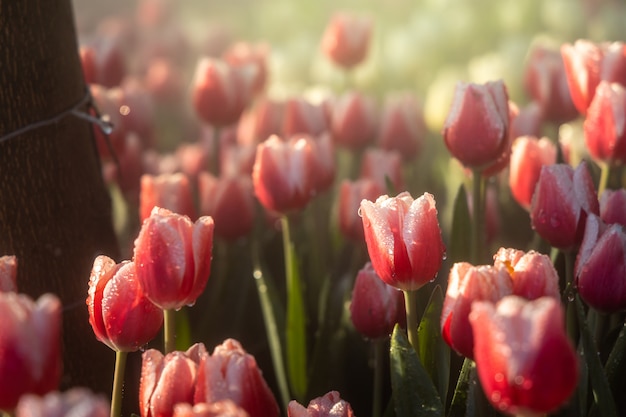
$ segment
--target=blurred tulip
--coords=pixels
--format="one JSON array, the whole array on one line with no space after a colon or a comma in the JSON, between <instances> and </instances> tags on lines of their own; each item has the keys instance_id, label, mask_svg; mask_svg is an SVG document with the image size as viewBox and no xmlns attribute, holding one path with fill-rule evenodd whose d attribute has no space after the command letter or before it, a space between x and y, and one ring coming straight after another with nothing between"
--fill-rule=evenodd
<instances>
[{"instance_id":1,"label":"blurred tulip","mask_svg":"<svg viewBox=\"0 0 626 417\"><path fill-rule=\"evenodd\" d=\"M194 78L192 84L192 104L199 117L206 123L216 126L227 126L235 123L251 100L252 86L254 72L251 67L234 67L223 61L205 57L198 61Z\"/></svg>"},{"instance_id":2,"label":"blurred tulip","mask_svg":"<svg viewBox=\"0 0 626 417\"><path fill-rule=\"evenodd\" d=\"M284 110L285 106L283 102L266 98L260 98L254 107L245 112L239 122L237 128L237 143L244 145L255 145L266 140L272 135L281 135L282 129Z\"/></svg>"},{"instance_id":3,"label":"blurred tulip","mask_svg":"<svg viewBox=\"0 0 626 417\"><path fill-rule=\"evenodd\" d=\"M410 93L401 93L387 96L385 102L380 122L377 140L377 142L382 149L397 150L404 160L407 161L414 159L421 149L426 135L426 127L423 115L423 111L415 98Z\"/></svg>"},{"instance_id":4,"label":"blurred tulip","mask_svg":"<svg viewBox=\"0 0 626 417\"><path fill-rule=\"evenodd\" d=\"M598 85L593 99L589 105L584 123L585 142L590 155L596 160L613 165L620 165L626 162L626 88L620 84L601 81Z\"/></svg>"},{"instance_id":5,"label":"blurred tulip","mask_svg":"<svg viewBox=\"0 0 626 417\"><path fill-rule=\"evenodd\" d=\"M296 97L286 101L284 110L282 132L285 138L290 138L295 135L300 134L308 134L314 136L320 135L329 129L329 122L326 115L324 107L320 104L315 104L302 97Z\"/></svg>"},{"instance_id":6,"label":"blurred tulip","mask_svg":"<svg viewBox=\"0 0 626 417\"><path fill-rule=\"evenodd\" d=\"M395 288L383 282L373 269L372 265L368 262L358 273L354 285L350 307L351 320L356 330L365 337L372 339L386 338L391 334L396 323L403 323L406 318L403 293Z\"/></svg>"},{"instance_id":7,"label":"blurred tulip","mask_svg":"<svg viewBox=\"0 0 626 417\"><path fill-rule=\"evenodd\" d=\"M250 178L242 176L233 176L217 178L206 172L201 172L198 176L198 194L201 214L211 216L215 222L215 235L230 241L247 235L252 229L254 224L255 210L253 197L252 184Z\"/></svg>"},{"instance_id":8,"label":"blurred tulip","mask_svg":"<svg viewBox=\"0 0 626 417\"><path fill-rule=\"evenodd\" d=\"M0 410L11 411L17 404L19 399L23 394L30 393L41 395L58 388L61 372L61 302L54 294L44 294L35 302L27 296L13 292L0 292Z\"/></svg>"},{"instance_id":9,"label":"blurred tulip","mask_svg":"<svg viewBox=\"0 0 626 417\"><path fill-rule=\"evenodd\" d=\"M110 413L110 405L104 397L93 393L89 390L85 388L72 388L62 393L58 392L52 392L42 397L30 394L25 395L21 397L15 411L15 417L109 417Z\"/></svg>"},{"instance_id":10,"label":"blurred tulip","mask_svg":"<svg viewBox=\"0 0 626 417\"><path fill-rule=\"evenodd\" d=\"M239 342L233 339L227 339L221 345L216 346L211 356L205 356L200 364L194 398L195 403L204 402L209 403L229 399L248 412L251 416L266 417L276 417L280 416L280 410L275 398L263 377L254 357L246 352L242 347Z\"/></svg>"},{"instance_id":11,"label":"blurred tulip","mask_svg":"<svg viewBox=\"0 0 626 417\"><path fill-rule=\"evenodd\" d=\"M169 60L164 58L155 58L147 67L145 77L145 83L146 89L157 103L165 104L170 103L180 103L184 95L184 89L182 69Z\"/></svg>"},{"instance_id":12,"label":"blurred tulip","mask_svg":"<svg viewBox=\"0 0 626 417\"><path fill-rule=\"evenodd\" d=\"M323 34L321 44L321 48L324 54L336 64L344 68L349 69L359 64L364 61L367 55L373 30L373 22L369 17L353 15L348 13L338 13L333 15Z\"/></svg>"},{"instance_id":13,"label":"blurred tulip","mask_svg":"<svg viewBox=\"0 0 626 417\"><path fill-rule=\"evenodd\" d=\"M579 294L584 301L594 308L600 311L610 313L626 310L626 233L620 224L605 225L596 215L590 215L587 219L585 233L576 261L576 281Z\"/></svg>"},{"instance_id":14,"label":"blurred tulip","mask_svg":"<svg viewBox=\"0 0 626 417\"><path fill-rule=\"evenodd\" d=\"M568 165L560 164L542 167L539 179L532 199L530 211L531 223L534 230L551 245L560 249L571 249L581 242L584 230L586 218L589 213L599 215L599 206L593 181L585 164L581 163L575 170Z\"/></svg>"},{"instance_id":15,"label":"blurred tulip","mask_svg":"<svg viewBox=\"0 0 626 417\"><path fill-rule=\"evenodd\" d=\"M190 183L188 177L180 172L175 174L163 174L156 176L145 174L141 176L141 182L139 214L140 222L149 217L154 207L161 207L180 214L185 215L191 218L196 218L196 211L194 206Z\"/></svg>"},{"instance_id":16,"label":"blurred tulip","mask_svg":"<svg viewBox=\"0 0 626 417\"><path fill-rule=\"evenodd\" d=\"M512 112L509 135L512 141L522 136L529 136L540 137L543 123L543 116L541 113L541 108L539 104L533 101L521 109L515 107Z\"/></svg>"},{"instance_id":17,"label":"blurred tulip","mask_svg":"<svg viewBox=\"0 0 626 417\"><path fill-rule=\"evenodd\" d=\"M626 45L620 42L608 43L595 43L588 40L578 39L573 45L568 43L561 45L561 52L565 66L565 71L572 99L579 112L584 115L593 99L598 85L602 80L626 85Z\"/></svg>"},{"instance_id":18,"label":"blurred tulip","mask_svg":"<svg viewBox=\"0 0 626 417\"><path fill-rule=\"evenodd\" d=\"M116 105L121 116L121 129L126 132L135 132L143 142L144 146L150 148L155 146L155 121L156 117L154 100L151 94L145 86L143 81L135 77L126 77L121 85L121 94L114 96L116 99Z\"/></svg>"},{"instance_id":19,"label":"blurred tulip","mask_svg":"<svg viewBox=\"0 0 626 417\"><path fill-rule=\"evenodd\" d=\"M362 149L368 144L372 142L376 134L378 116L376 106L373 99L365 96L357 91L352 91L347 93L341 97L332 105L331 120L331 129L334 142L339 146L354 150Z\"/></svg>"},{"instance_id":20,"label":"blurred tulip","mask_svg":"<svg viewBox=\"0 0 626 417\"><path fill-rule=\"evenodd\" d=\"M449 152L467 168L483 170L510 153L508 96L505 85L501 80L484 84L457 84L453 101L443 129L444 140Z\"/></svg>"},{"instance_id":21,"label":"blurred tulip","mask_svg":"<svg viewBox=\"0 0 626 417\"><path fill-rule=\"evenodd\" d=\"M346 401L341 399L339 392L335 391L331 391L324 395L325 396L318 397L310 401L306 409L300 404L295 401L291 401L288 406L288 417L354 417L354 413L350 404Z\"/></svg>"},{"instance_id":22,"label":"blurred tulip","mask_svg":"<svg viewBox=\"0 0 626 417\"><path fill-rule=\"evenodd\" d=\"M92 84L88 86L94 102L103 119L110 123L111 131L105 134L99 126L93 125L93 131L99 154L103 158L112 158L112 155L123 153L125 144L126 132L122 123L122 116L120 113L120 103L122 99L123 91L119 88L109 89L103 86L96 84Z\"/></svg>"},{"instance_id":23,"label":"blurred tulip","mask_svg":"<svg viewBox=\"0 0 626 417\"><path fill-rule=\"evenodd\" d=\"M94 261L89 283L87 302L90 323L97 339L105 344L115 351L126 352L136 351L154 338L161 328L163 321L163 312L145 296L137 279L135 264L129 261L116 264L114 260L101 254Z\"/></svg>"},{"instance_id":24,"label":"blurred tulip","mask_svg":"<svg viewBox=\"0 0 626 417\"><path fill-rule=\"evenodd\" d=\"M553 411L563 404L572 394L578 382L578 358L564 330L564 313L560 302L551 297L545 297L532 301L528 301L516 296L509 296L504 298L495 305L490 302L477 302L473 305L469 320L472 327L474 339L474 354L478 376L486 397L497 410L513 415L541 415Z\"/></svg>"},{"instance_id":25,"label":"blurred tulip","mask_svg":"<svg viewBox=\"0 0 626 417\"><path fill-rule=\"evenodd\" d=\"M93 47L88 45L83 45L79 47L79 54L84 80L87 85L96 83L97 78L96 59L95 55L96 53Z\"/></svg>"},{"instance_id":26,"label":"blurred tulip","mask_svg":"<svg viewBox=\"0 0 626 417\"><path fill-rule=\"evenodd\" d=\"M210 404L204 403L198 403L192 406L191 404L184 403L180 403L175 406L173 417L249 417L249 414L243 409L230 400L221 400Z\"/></svg>"},{"instance_id":27,"label":"blurred tulip","mask_svg":"<svg viewBox=\"0 0 626 417\"><path fill-rule=\"evenodd\" d=\"M524 75L524 85L527 92L540 107L543 119L559 124L573 120L578 116L578 112L572 101L567 81L563 59L559 51L538 45L533 48L528 59Z\"/></svg>"},{"instance_id":28,"label":"blurred tulip","mask_svg":"<svg viewBox=\"0 0 626 417\"><path fill-rule=\"evenodd\" d=\"M626 227L626 189L612 190L607 189L602 193L600 200L600 216L603 221L608 224L619 224Z\"/></svg>"},{"instance_id":29,"label":"blurred tulip","mask_svg":"<svg viewBox=\"0 0 626 417\"><path fill-rule=\"evenodd\" d=\"M377 182L379 187L389 192L401 190L405 188L402 170L402 159L400 154L396 151L388 151L376 148L369 148L364 151L361 163L361 167L360 178L369 179ZM389 183L395 189L389 191Z\"/></svg>"},{"instance_id":30,"label":"blurred tulip","mask_svg":"<svg viewBox=\"0 0 626 417\"><path fill-rule=\"evenodd\" d=\"M223 57L226 62L235 67L251 66L255 69L251 87L254 94L258 94L263 91L267 82L268 75L267 64L267 58L269 54L269 45L266 43L253 44L245 42L237 42L224 52Z\"/></svg>"},{"instance_id":31,"label":"blurred tulip","mask_svg":"<svg viewBox=\"0 0 626 417\"><path fill-rule=\"evenodd\" d=\"M309 136L299 136L287 141L283 141L277 136L272 136L266 141L258 145L257 152L252 175L255 195L266 209L281 213L304 208L308 203L315 192L315 185L313 177L315 165L313 145Z\"/></svg>"},{"instance_id":32,"label":"blurred tulip","mask_svg":"<svg viewBox=\"0 0 626 417\"><path fill-rule=\"evenodd\" d=\"M557 151L556 146L547 138L542 138L537 141L537 137L523 136L516 139L513 144L510 163L509 184L511 192L516 201L526 210L530 209L532 197L537 183L539 179L542 165L552 165L556 163Z\"/></svg>"},{"instance_id":33,"label":"blurred tulip","mask_svg":"<svg viewBox=\"0 0 626 417\"><path fill-rule=\"evenodd\" d=\"M473 301L486 301L497 302L505 296L513 293L513 283L507 269L501 266L474 266L465 262L461 263L455 263L450 271L447 289L440 322L442 335L447 344L460 354L474 360L474 340L469 321L469 317Z\"/></svg>"},{"instance_id":34,"label":"blurred tulip","mask_svg":"<svg viewBox=\"0 0 626 417\"><path fill-rule=\"evenodd\" d=\"M91 44L81 46L81 60L87 84L92 83L101 85L108 88L114 87L120 84L126 73L126 60L119 39L115 37L110 37L100 36L94 40Z\"/></svg>"},{"instance_id":35,"label":"blurred tulip","mask_svg":"<svg viewBox=\"0 0 626 417\"><path fill-rule=\"evenodd\" d=\"M204 171L209 164L210 149L205 143L198 142L194 143L184 143L179 145L175 151L175 155L179 162L180 171L186 175L189 178L190 182L195 184L200 173Z\"/></svg>"},{"instance_id":36,"label":"blurred tulip","mask_svg":"<svg viewBox=\"0 0 626 417\"><path fill-rule=\"evenodd\" d=\"M16 256L2 256L0 259L0 292L17 292L17 272L18 262Z\"/></svg>"},{"instance_id":37,"label":"blurred tulip","mask_svg":"<svg viewBox=\"0 0 626 417\"><path fill-rule=\"evenodd\" d=\"M324 133L316 137L310 137L309 139L312 145L312 174L313 189L315 194L321 193L329 189L334 182L336 172L335 155L335 149L330 134Z\"/></svg>"},{"instance_id":38,"label":"blurred tulip","mask_svg":"<svg viewBox=\"0 0 626 417\"><path fill-rule=\"evenodd\" d=\"M494 257L494 267L505 267L511 276L513 285L512 293L530 300L536 299L545 296L552 297L558 300L561 299L559 284L559 276L551 261L550 257L534 251L525 252L520 250L500 248Z\"/></svg>"},{"instance_id":39,"label":"blurred tulip","mask_svg":"<svg viewBox=\"0 0 626 417\"><path fill-rule=\"evenodd\" d=\"M408 192L404 192L395 197L381 196L374 202L363 200L360 207L363 223L365 239L373 267L382 280L392 286L405 291L416 290L435 278L445 255L445 250L437 217L434 197L427 193L414 200Z\"/></svg>"},{"instance_id":40,"label":"blurred tulip","mask_svg":"<svg viewBox=\"0 0 626 417\"><path fill-rule=\"evenodd\" d=\"M363 223L361 218L358 214L361 201L364 199L374 201L381 195L384 194L384 190L377 182L367 178L364 178L354 181L345 180L341 183L339 191L338 214L339 229L346 238L359 242L363 242L364 238Z\"/></svg>"},{"instance_id":41,"label":"blurred tulip","mask_svg":"<svg viewBox=\"0 0 626 417\"><path fill-rule=\"evenodd\" d=\"M198 373L198 367L201 362L208 354L203 344L197 342L185 352L175 351L165 355L154 349L146 350L143 355L139 393L139 404L141 417L171 417L174 413L175 405L181 403L193 403L194 392L196 385Z\"/></svg>"},{"instance_id":42,"label":"blurred tulip","mask_svg":"<svg viewBox=\"0 0 626 417\"><path fill-rule=\"evenodd\" d=\"M147 297L155 304L164 310L179 309L186 305L192 305L205 288L210 272L214 225L213 219L208 216L202 216L194 223L187 217L156 206L149 217L143 222L139 235L135 241L134 255L137 277Z\"/></svg>"}]
</instances>

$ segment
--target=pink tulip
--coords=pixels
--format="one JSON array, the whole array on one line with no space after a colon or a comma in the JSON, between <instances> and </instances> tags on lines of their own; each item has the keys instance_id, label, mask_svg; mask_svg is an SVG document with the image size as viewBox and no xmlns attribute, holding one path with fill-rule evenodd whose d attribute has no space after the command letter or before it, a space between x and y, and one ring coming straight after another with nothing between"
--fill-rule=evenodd
<instances>
[{"instance_id":1,"label":"pink tulip","mask_svg":"<svg viewBox=\"0 0 626 417\"><path fill-rule=\"evenodd\" d=\"M530 300L536 299L541 297L548 296L560 300L561 296L559 286L559 277L557 272L548 256L534 251L524 252L520 250L500 248L494 257L494 266L506 268L511 276L513 285L512 293Z\"/></svg>"},{"instance_id":2,"label":"pink tulip","mask_svg":"<svg viewBox=\"0 0 626 417\"><path fill-rule=\"evenodd\" d=\"M230 400L223 400L211 403L198 403L192 406L191 404L184 403L180 403L175 406L173 417L249 417L249 414L243 409Z\"/></svg>"},{"instance_id":3,"label":"pink tulip","mask_svg":"<svg viewBox=\"0 0 626 417\"><path fill-rule=\"evenodd\" d=\"M237 42L230 47L223 55L225 61L234 67L239 67L252 66L254 69L254 76L252 80L251 86L253 94L260 94L264 89L268 78L267 59L270 51L269 45L265 43L253 44L245 42Z\"/></svg>"},{"instance_id":4,"label":"pink tulip","mask_svg":"<svg viewBox=\"0 0 626 417\"><path fill-rule=\"evenodd\" d=\"M16 256L2 256L0 259L0 292L17 292L17 270L18 262Z\"/></svg>"},{"instance_id":5,"label":"pink tulip","mask_svg":"<svg viewBox=\"0 0 626 417\"><path fill-rule=\"evenodd\" d=\"M161 328L163 320L163 312L146 297L138 281L134 262L126 261L119 264L107 256L101 255L95 259L91 273L87 301L89 320L97 339L116 351L132 352L137 350L153 339Z\"/></svg>"},{"instance_id":6,"label":"pink tulip","mask_svg":"<svg viewBox=\"0 0 626 417\"><path fill-rule=\"evenodd\" d=\"M73 388L62 393L58 392L52 392L42 397L30 394L25 395L21 397L15 411L15 417L109 417L110 413L110 404L103 396L94 394L89 390L85 388Z\"/></svg>"},{"instance_id":7,"label":"pink tulip","mask_svg":"<svg viewBox=\"0 0 626 417\"><path fill-rule=\"evenodd\" d=\"M140 203L139 212L141 222L148 218L155 207L161 207L191 218L196 218L196 211L194 206L190 183L188 178L185 174L179 173L174 174L163 174L156 176L145 174L141 177Z\"/></svg>"},{"instance_id":8,"label":"pink tulip","mask_svg":"<svg viewBox=\"0 0 626 417\"><path fill-rule=\"evenodd\" d=\"M338 65L344 68L349 69L359 64L364 61L367 55L370 43L373 27L373 22L369 17L352 15L347 13L336 13L331 19L326 28L321 41L321 48L325 55Z\"/></svg>"},{"instance_id":9,"label":"pink tulip","mask_svg":"<svg viewBox=\"0 0 626 417\"><path fill-rule=\"evenodd\" d=\"M329 121L324 108L323 104L315 104L301 97L296 97L286 101L284 111L282 122L282 133L285 138L290 138L295 135L302 134L317 136L325 132L329 129Z\"/></svg>"},{"instance_id":10,"label":"pink tulip","mask_svg":"<svg viewBox=\"0 0 626 417\"><path fill-rule=\"evenodd\" d=\"M497 410L514 415L541 415L553 411L563 404L572 394L578 382L578 362L576 354L564 330L564 313L560 302L551 297L543 297L533 301L528 301L516 296L509 296L504 298L495 305L490 302L475 302L469 320L472 327L474 338L474 355L479 379L487 398Z\"/></svg>"},{"instance_id":11,"label":"pink tulip","mask_svg":"<svg viewBox=\"0 0 626 417\"><path fill-rule=\"evenodd\" d=\"M333 104L331 116L332 121L331 126L333 140L338 145L353 150L361 149L373 141L376 134L378 114L374 100L356 91L346 93Z\"/></svg>"},{"instance_id":12,"label":"pink tulip","mask_svg":"<svg viewBox=\"0 0 626 417\"><path fill-rule=\"evenodd\" d=\"M323 396L311 400L307 408L305 408L295 401L291 401L288 406L288 417L354 417L354 413L350 404L346 401L341 399L340 394L336 391L331 391Z\"/></svg>"},{"instance_id":13,"label":"pink tulip","mask_svg":"<svg viewBox=\"0 0 626 417\"><path fill-rule=\"evenodd\" d=\"M395 197L381 196L374 202L363 200L360 205L366 243L373 267L382 280L392 286L402 290L416 290L435 278L445 255L445 250L437 217L434 197L427 193L414 200L408 192L404 192Z\"/></svg>"},{"instance_id":14,"label":"pink tulip","mask_svg":"<svg viewBox=\"0 0 626 417\"><path fill-rule=\"evenodd\" d=\"M364 237L363 224L362 220L358 214L360 204L363 199L374 201L384 193L384 189L375 181L367 178L363 178L355 181L344 180L340 185L339 194L338 213L339 229L346 238L363 243Z\"/></svg>"},{"instance_id":15,"label":"pink tulip","mask_svg":"<svg viewBox=\"0 0 626 417\"><path fill-rule=\"evenodd\" d=\"M409 161L415 158L418 154L422 147L427 131L421 106L415 98L410 93L398 93L386 97L378 133L377 142L381 148L389 150L397 150L405 161Z\"/></svg>"},{"instance_id":16,"label":"pink tulip","mask_svg":"<svg viewBox=\"0 0 626 417\"><path fill-rule=\"evenodd\" d=\"M547 138L542 138L538 140L535 137L523 136L516 139L513 145L510 163L509 185L513 196L520 205L529 211L533 194L541 172L541 167L545 165L551 165L556 163L557 150L555 145Z\"/></svg>"},{"instance_id":17,"label":"pink tulip","mask_svg":"<svg viewBox=\"0 0 626 417\"><path fill-rule=\"evenodd\" d=\"M264 97L259 98L254 107L244 112L237 126L237 143L241 145L256 145L264 141L273 135L278 135L282 134L282 130L285 102L274 100Z\"/></svg>"},{"instance_id":18,"label":"pink tulip","mask_svg":"<svg viewBox=\"0 0 626 417\"><path fill-rule=\"evenodd\" d=\"M616 190L610 190L608 189L604 191L600 198L600 216L603 221L608 224L612 224L616 223L626 227L626 189L622 189Z\"/></svg>"},{"instance_id":19,"label":"pink tulip","mask_svg":"<svg viewBox=\"0 0 626 417\"><path fill-rule=\"evenodd\" d=\"M388 151L377 148L369 148L364 151L361 164L360 178L366 178L376 181L380 188L388 191L388 182L392 185L396 191L404 189L404 180L402 170L402 159L400 154L396 151Z\"/></svg>"},{"instance_id":20,"label":"pink tulip","mask_svg":"<svg viewBox=\"0 0 626 417\"><path fill-rule=\"evenodd\" d=\"M164 310L179 309L186 305L192 305L203 291L209 278L213 241L214 223L212 218L208 216L201 217L193 224L189 218L162 208L155 207L150 216L144 222L135 243L134 256L138 279L146 296L155 304Z\"/></svg>"}]
</instances>

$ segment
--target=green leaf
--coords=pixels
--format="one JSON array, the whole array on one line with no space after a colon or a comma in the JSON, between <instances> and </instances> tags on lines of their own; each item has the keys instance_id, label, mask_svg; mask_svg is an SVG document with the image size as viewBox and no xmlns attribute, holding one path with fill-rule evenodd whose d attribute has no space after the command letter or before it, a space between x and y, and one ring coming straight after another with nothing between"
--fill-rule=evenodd
<instances>
[{"instance_id":1,"label":"green leaf","mask_svg":"<svg viewBox=\"0 0 626 417\"><path fill-rule=\"evenodd\" d=\"M451 237L448 252L451 262L457 262L470 259L471 237L471 221L465 188L463 184L461 184L455 198L454 203Z\"/></svg>"},{"instance_id":2,"label":"green leaf","mask_svg":"<svg viewBox=\"0 0 626 417\"><path fill-rule=\"evenodd\" d=\"M443 416L443 407L439 395L428 374L422 365L416 352L410 344L404 332L396 325L393 332L391 342L390 357L392 392L396 415L400 417L426 417Z\"/></svg>"},{"instance_id":3,"label":"green leaf","mask_svg":"<svg viewBox=\"0 0 626 417\"><path fill-rule=\"evenodd\" d=\"M475 365L471 359L465 358L459 375L448 415L448 417L464 417L467 415L473 415L473 413L468 413L468 400L470 384L470 378L472 374L472 370Z\"/></svg>"},{"instance_id":4,"label":"green leaf","mask_svg":"<svg viewBox=\"0 0 626 417\"><path fill-rule=\"evenodd\" d=\"M439 395L443 403L445 403L449 383L450 361L450 349L441 336L440 321L444 297L441 287L438 284L434 289L421 320L418 328L419 356L425 368L438 390Z\"/></svg>"}]
</instances>

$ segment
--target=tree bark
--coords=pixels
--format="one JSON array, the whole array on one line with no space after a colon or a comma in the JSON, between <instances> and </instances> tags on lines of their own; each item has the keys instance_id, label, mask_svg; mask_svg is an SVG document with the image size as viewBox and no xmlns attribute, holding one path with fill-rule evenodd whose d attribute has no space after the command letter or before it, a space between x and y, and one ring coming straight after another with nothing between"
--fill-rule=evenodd
<instances>
[{"instance_id":1,"label":"tree bark","mask_svg":"<svg viewBox=\"0 0 626 417\"><path fill-rule=\"evenodd\" d=\"M91 124L69 114L54 124L34 129L0 143L0 255L15 254L18 258L18 290L35 298L46 292L56 293L63 302L63 351L64 373L61 387L86 386L98 392L110 392L114 360L113 352L96 340L89 325L86 303L89 275L94 258L99 254L118 257L117 244L111 221L110 200L102 180ZM0 0L0 137L33 123L55 116L80 101L86 92L80 64L71 0Z\"/></svg>"}]
</instances>

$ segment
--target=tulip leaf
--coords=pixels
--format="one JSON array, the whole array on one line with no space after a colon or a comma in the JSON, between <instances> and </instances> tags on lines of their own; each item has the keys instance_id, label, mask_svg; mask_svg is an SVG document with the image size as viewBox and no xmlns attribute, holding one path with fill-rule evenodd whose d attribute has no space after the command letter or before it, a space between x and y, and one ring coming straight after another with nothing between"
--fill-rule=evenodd
<instances>
[{"instance_id":1,"label":"tulip leaf","mask_svg":"<svg viewBox=\"0 0 626 417\"><path fill-rule=\"evenodd\" d=\"M396 415L400 417L420 417L443 416L443 407L436 388L433 384L427 372L424 368L416 352L410 344L405 333L396 325L392 335L390 353L390 360L392 392Z\"/></svg>"},{"instance_id":2,"label":"tulip leaf","mask_svg":"<svg viewBox=\"0 0 626 417\"><path fill-rule=\"evenodd\" d=\"M455 198L454 203L451 237L448 252L450 258L452 262L456 262L469 260L471 255L470 251L471 245L471 219L467 200L467 196L465 186L461 184Z\"/></svg>"},{"instance_id":3,"label":"tulip leaf","mask_svg":"<svg viewBox=\"0 0 626 417\"><path fill-rule=\"evenodd\" d=\"M575 302L580 330L580 334L584 352L584 356L589 372L595 405L600 410L600 414L604 417L617 417L614 399L603 367L601 362L592 336L586 320L583 304L578 295Z\"/></svg>"},{"instance_id":4,"label":"tulip leaf","mask_svg":"<svg viewBox=\"0 0 626 417\"><path fill-rule=\"evenodd\" d=\"M457 417L472 416L476 414L469 411L467 406L472 402L468 400L470 385L470 378L472 374L472 371L475 366L474 362L471 359L465 358L459 375L448 414L448 417Z\"/></svg>"},{"instance_id":5,"label":"tulip leaf","mask_svg":"<svg viewBox=\"0 0 626 417\"><path fill-rule=\"evenodd\" d=\"M438 284L434 289L421 320L418 328L419 356L426 370L430 376L438 390L439 395L442 401L445 402L448 388L450 365L450 349L441 336L440 321L444 297L441 287Z\"/></svg>"}]
</instances>

